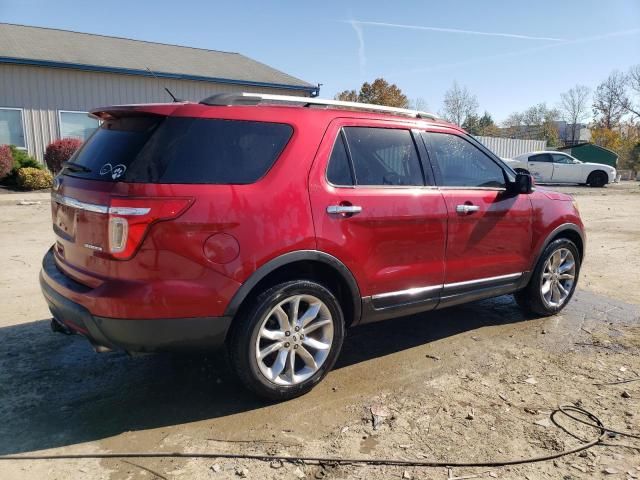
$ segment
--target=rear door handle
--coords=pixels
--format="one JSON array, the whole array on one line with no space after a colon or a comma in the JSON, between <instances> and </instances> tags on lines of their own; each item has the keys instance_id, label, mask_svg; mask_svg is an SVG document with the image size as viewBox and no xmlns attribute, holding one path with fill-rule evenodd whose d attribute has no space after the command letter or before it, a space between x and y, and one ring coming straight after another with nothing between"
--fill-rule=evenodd
<instances>
[{"instance_id":1,"label":"rear door handle","mask_svg":"<svg viewBox=\"0 0 640 480\"><path fill-rule=\"evenodd\" d=\"M461 205L457 205L456 208L456 212L459 214L467 214L479 211L480 207L475 205L470 205L465 204Z\"/></svg>"},{"instance_id":2,"label":"rear door handle","mask_svg":"<svg viewBox=\"0 0 640 480\"><path fill-rule=\"evenodd\" d=\"M326 210L328 214L356 214L362 212L362 207L355 205L329 205Z\"/></svg>"}]
</instances>

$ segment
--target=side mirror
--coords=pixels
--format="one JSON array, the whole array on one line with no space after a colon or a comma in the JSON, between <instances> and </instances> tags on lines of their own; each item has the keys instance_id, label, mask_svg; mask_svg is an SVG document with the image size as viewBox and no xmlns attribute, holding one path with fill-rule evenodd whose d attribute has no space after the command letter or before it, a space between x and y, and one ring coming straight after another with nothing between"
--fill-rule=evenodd
<instances>
[{"instance_id":1,"label":"side mirror","mask_svg":"<svg viewBox=\"0 0 640 480\"><path fill-rule=\"evenodd\" d=\"M530 194L533 190L533 180L530 174L520 173L516 173L515 181L507 183L507 192L514 194Z\"/></svg>"}]
</instances>

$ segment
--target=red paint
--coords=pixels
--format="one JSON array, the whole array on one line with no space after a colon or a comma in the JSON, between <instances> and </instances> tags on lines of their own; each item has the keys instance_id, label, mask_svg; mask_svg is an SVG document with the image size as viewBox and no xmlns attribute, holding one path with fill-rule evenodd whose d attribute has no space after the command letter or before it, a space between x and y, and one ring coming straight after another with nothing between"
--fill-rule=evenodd
<instances>
[{"instance_id":1,"label":"red paint","mask_svg":"<svg viewBox=\"0 0 640 480\"><path fill-rule=\"evenodd\" d=\"M526 271L534 266L535 256L549 233L564 222L583 227L568 195L546 193L541 189L529 195L507 196L501 191L447 190L434 187L398 188L334 188L325 179L326 164L339 128L348 124L463 132L451 125L380 114L281 106L212 107L196 104L164 104L117 108L112 114L143 111L166 115L281 122L293 126L294 135L276 163L262 179L251 185L192 185L115 183L84 180L65 175L58 193L84 202L102 205L151 206L149 217L136 219L136 234L119 259L107 254L108 215L77 211L74 242L59 236L55 258L60 271L92 289L81 295L48 280L52 287L96 316L135 319L221 316L238 288L263 264L285 253L300 250L319 250L335 256L351 270L363 296ZM360 205L364 211L351 217L328 216L325 207L342 203ZM69 212L52 201L53 220L71 229ZM468 216L456 215L455 206L467 202L481 206L480 211ZM102 253L85 248L84 243L104 248Z\"/></svg>"}]
</instances>

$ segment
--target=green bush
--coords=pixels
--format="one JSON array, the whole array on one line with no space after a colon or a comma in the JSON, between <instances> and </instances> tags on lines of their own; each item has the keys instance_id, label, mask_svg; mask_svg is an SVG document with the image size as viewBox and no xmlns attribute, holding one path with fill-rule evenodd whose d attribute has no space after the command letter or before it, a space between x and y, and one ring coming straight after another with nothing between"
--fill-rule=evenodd
<instances>
[{"instance_id":1,"label":"green bush","mask_svg":"<svg viewBox=\"0 0 640 480\"><path fill-rule=\"evenodd\" d=\"M53 178L50 172L47 171L40 168L27 167L18 169L17 174L17 183L19 187L28 190L36 190L50 188L52 185Z\"/></svg>"},{"instance_id":2,"label":"green bush","mask_svg":"<svg viewBox=\"0 0 640 480\"><path fill-rule=\"evenodd\" d=\"M16 173L19 169L24 168L29 168L42 169L42 165L36 160L32 157L24 150L19 149L13 145L10 146L11 153L13 157L14 165L13 172Z\"/></svg>"}]
</instances>

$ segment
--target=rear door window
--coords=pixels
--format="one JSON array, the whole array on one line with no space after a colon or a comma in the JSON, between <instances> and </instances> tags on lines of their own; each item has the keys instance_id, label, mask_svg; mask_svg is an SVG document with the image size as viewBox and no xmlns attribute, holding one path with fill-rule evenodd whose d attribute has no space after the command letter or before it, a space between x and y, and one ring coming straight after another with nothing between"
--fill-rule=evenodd
<instances>
[{"instance_id":1,"label":"rear door window","mask_svg":"<svg viewBox=\"0 0 640 480\"><path fill-rule=\"evenodd\" d=\"M353 180L351 168L342 133L339 133L333 148L327 171L327 180L332 184L338 186L353 186Z\"/></svg>"},{"instance_id":2,"label":"rear door window","mask_svg":"<svg viewBox=\"0 0 640 480\"><path fill-rule=\"evenodd\" d=\"M537 162L550 163L552 162L552 158L550 154L535 154L537 155L530 156L528 159L529 162Z\"/></svg>"},{"instance_id":3,"label":"rear door window","mask_svg":"<svg viewBox=\"0 0 640 480\"><path fill-rule=\"evenodd\" d=\"M70 161L72 165L64 173L98 180L151 183L206 184L246 184L255 182L269 170L287 144L293 132L291 125L262 122L188 118L184 117L149 117L131 117L105 121Z\"/></svg>"},{"instance_id":4,"label":"rear door window","mask_svg":"<svg viewBox=\"0 0 640 480\"><path fill-rule=\"evenodd\" d=\"M424 179L419 157L410 131L402 129L363 127L344 127L348 147L355 173L357 185L378 186L424 186Z\"/></svg>"}]
</instances>

